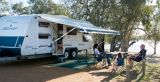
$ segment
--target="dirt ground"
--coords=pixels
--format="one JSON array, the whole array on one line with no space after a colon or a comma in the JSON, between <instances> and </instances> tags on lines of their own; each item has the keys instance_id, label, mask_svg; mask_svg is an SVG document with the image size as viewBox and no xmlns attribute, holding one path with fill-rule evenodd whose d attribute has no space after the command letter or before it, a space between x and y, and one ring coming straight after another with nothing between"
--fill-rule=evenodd
<instances>
[{"instance_id":1,"label":"dirt ground","mask_svg":"<svg viewBox=\"0 0 160 82\"><path fill-rule=\"evenodd\" d=\"M111 69L102 68L104 69L99 69L92 67L94 68L88 68L81 70L76 70L64 68L54 67L50 67L46 65L53 62L53 59L51 58L43 58L45 59L27 60L15 62L5 63L0 63L0 82L107 82L111 81L113 76L115 75L108 71Z\"/></svg>"},{"instance_id":2,"label":"dirt ground","mask_svg":"<svg viewBox=\"0 0 160 82\"><path fill-rule=\"evenodd\" d=\"M0 62L0 82L124 82L125 78L121 76L119 78L119 76L116 72L116 74L110 72L112 67L108 68L110 69L102 68L96 68L92 66L85 68L86 69L77 70L66 68L62 68L48 65L51 64L56 64L54 58L44 58L42 59L27 60L12 62ZM147 63L146 76L142 79L145 81L139 81L142 82L160 82L160 72L159 68L160 66L158 66L160 63L160 58L154 58L150 59L147 59L148 64L149 63L153 63L152 65L148 65ZM135 69L131 72L132 78L130 78L134 81L131 82L135 82L134 80L136 79L138 75L138 73ZM155 63L158 63L158 65L155 65Z\"/></svg>"}]
</instances>

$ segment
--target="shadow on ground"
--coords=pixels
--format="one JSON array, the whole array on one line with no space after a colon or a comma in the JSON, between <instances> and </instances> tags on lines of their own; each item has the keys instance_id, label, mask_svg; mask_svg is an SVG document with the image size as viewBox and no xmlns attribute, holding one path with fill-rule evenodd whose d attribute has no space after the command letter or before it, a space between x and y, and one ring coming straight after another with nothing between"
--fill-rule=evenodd
<instances>
[{"instance_id":1,"label":"shadow on ground","mask_svg":"<svg viewBox=\"0 0 160 82\"><path fill-rule=\"evenodd\" d=\"M159 63L160 65L160 58L155 58L153 57L149 58L148 56L147 61L149 63L154 63L158 64Z\"/></svg>"},{"instance_id":2,"label":"shadow on ground","mask_svg":"<svg viewBox=\"0 0 160 82\"><path fill-rule=\"evenodd\" d=\"M47 67L46 65L50 64L51 63L57 63L55 58L50 57L50 58L34 59L30 60L26 60L11 62L6 62L0 63L0 82L44 82L61 77L73 74L79 72L79 71L69 69L54 67Z\"/></svg>"},{"instance_id":3,"label":"shadow on ground","mask_svg":"<svg viewBox=\"0 0 160 82\"><path fill-rule=\"evenodd\" d=\"M117 74L109 72L97 72L93 73L89 73L97 76L105 76L105 80L104 78L101 82L105 82L106 81L107 82L111 80L115 77L117 76Z\"/></svg>"},{"instance_id":4,"label":"shadow on ground","mask_svg":"<svg viewBox=\"0 0 160 82\"><path fill-rule=\"evenodd\" d=\"M49 58L37 59L29 60L15 61L17 62L0 63L0 74L1 72L0 78L0 82L37 82L44 82L58 78L70 75L81 72L88 72L92 75L99 76L104 76L105 78L100 81L103 82L108 82L113 79L115 78L117 79L120 77L125 77L125 71L124 71L120 73L112 73L105 68L106 71L96 71L101 69L89 68L87 64L88 63L90 62L85 62L85 58L81 58L83 59L83 61L81 60L75 59L77 60L70 60L66 62L72 62L70 63L71 67L62 67L66 65L61 65L64 63L57 63L56 59L51 57ZM151 82L159 82L160 76L160 71L158 66L147 65L147 67L146 76L140 78L137 82L141 80L147 81L150 80L155 80ZM131 72L131 76L132 80L135 80L139 75L139 70L132 70ZM160 61L159 59L154 60L154 62L152 58L151 60L147 59L148 62L152 62L156 63L159 61ZM79 69L79 68L75 70L73 67L83 67L84 65L84 68L83 69ZM59 65L60 66L55 66L55 65ZM90 71L94 71L95 72L90 72ZM154 81L157 80L159 81ZM103 67L102 69L104 69ZM78 63L80 64L77 64Z\"/></svg>"},{"instance_id":5,"label":"shadow on ground","mask_svg":"<svg viewBox=\"0 0 160 82\"><path fill-rule=\"evenodd\" d=\"M150 80L156 82L160 82L160 68L159 70L160 66L159 64L148 64L147 67L146 74L145 78L142 79L146 80Z\"/></svg>"}]
</instances>

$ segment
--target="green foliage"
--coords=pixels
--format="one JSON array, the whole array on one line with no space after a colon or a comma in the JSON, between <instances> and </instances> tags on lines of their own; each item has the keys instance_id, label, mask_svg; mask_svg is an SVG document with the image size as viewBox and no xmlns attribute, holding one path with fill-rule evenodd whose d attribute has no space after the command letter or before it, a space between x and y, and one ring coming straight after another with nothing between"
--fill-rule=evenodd
<instances>
[{"instance_id":1,"label":"green foliage","mask_svg":"<svg viewBox=\"0 0 160 82\"><path fill-rule=\"evenodd\" d=\"M160 41L160 29L159 24L160 26L159 22L160 22L159 16L156 15L159 15L159 13L155 15L154 14L155 18L153 18L152 23L153 21L152 28L151 27L149 31L147 31L147 35L146 38L150 40L156 41Z\"/></svg>"},{"instance_id":2,"label":"green foliage","mask_svg":"<svg viewBox=\"0 0 160 82\"><path fill-rule=\"evenodd\" d=\"M146 21L145 20L143 24L147 24L145 25L149 24L149 26L151 26L153 27L149 29L151 30L147 31L147 35L146 38L150 40L159 41L160 41L160 29L159 24L160 26L159 22L160 24L160 4L159 6L160 2L158 0L157 2L157 6L154 7L158 9L158 11L155 11L157 12L153 14L152 18L153 19L149 21L152 21L152 24L151 24ZM147 10L147 9L146 8L146 10ZM147 17L146 16L146 18L147 18Z\"/></svg>"},{"instance_id":3,"label":"green foliage","mask_svg":"<svg viewBox=\"0 0 160 82\"><path fill-rule=\"evenodd\" d=\"M70 13L69 12L64 6L60 5L55 5L52 10L53 11L55 12L53 14L57 15L61 15L70 16Z\"/></svg>"},{"instance_id":4,"label":"green foliage","mask_svg":"<svg viewBox=\"0 0 160 82\"><path fill-rule=\"evenodd\" d=\"M66 8L61 5L56 4L51 0L30 0L29 3L31 6L31 13L38 14L50 14L65 15L69 15L69 14Z\"/></svg>"},{"instance_id":5,"label":"green foliage","mask_svg":"<svg viewBox=\"0 0 160 82\"><path fill-rule=\"evenodd\" d=\"M19 14L28 14L29 12L28 11L28 7L24 7L23 3L21 2L13 4L12 8L14 12L14 13Z\"/></svg>"},{"instance_id":6,"label":"green foliage","mask_svg":"<svg viewBox=\"0 0 160 82\"><path fill-rule=\"evenodd\" d=\"M158 4L160 4L159 0L157 0L157 6L153 6L154 9L155 7L155 11L156 12L152 13L152 17L151 18L153 19L148 20L149 16L150 12L149 14L150 10L149 12L150 9L148 8L144 9L147 10L143 12L147 12L144 14L146 14L146 18L145 16L142 22L143 23L145 27L146 27L150 30L146 30L146 34L145 39L149 39L154 45L153 44L154 48L153 46L154 50L154 53L152 54L156 54L156 50L157 46L156 48L158 41L160 41L160 26L159 28L160 22L160 5ZM153 22L150 22L151 21ZM149 27L151 28L148 28Z\"/></svg>"},{"instance_id":7,"label":"green foliage","mask_svg":"<svg viewBox=\"0 0 160 82\"><path fill-rule=\"evenodd\" d=\"M0 0L0 14L5 12L9 11L8 1L7 3L6 0Z\"/></svg>"},{"instance_id":8,"label":"green foliage","mask_svg":"<svg viewBox=\"0 0 160 82\"><path fill-rule=\"evenodd\" d=\"M112 39L112 36L105 36L105 42L110 43L111 43Z\"/></svg>"},{"instance_id":9,"label":"green foliage","mask_svg":"<svg viewBox=\"0 0 160 82\"><path fill-rule=\"evenodd\" d=\"M46 0L48 1L44 0L30 0L30 2L28 3L32 4L32 12L30 12L36 14L47 13L53 13L51 11L54 4L51 0Z\"/></svg>"},{"instance_id":10,"label":"green foliage","mask_svg":"<svg viewBox=\"0 0 160 82\"><path fill-rule=\"evenodd\" d=\"M144 18L143 16L141 23L142 21L143 26L147 29L144 30L149 31L150 31L152 26L151 22L152 20L151 14L153 14L154 9L155 8L151 6L147 6L143 8L143 12Z\"/></svg>"},{"instance_id":11,"label":"green foliage","mask_svg":"<svg viewBox=\"0 0 160 82\"><path fill-rule=\"evenodd\" d=\"M129 42L132 38L133 33L136 28L136 25L140 23L138 22L142 22L144 26L145 24L146 30L150 30L151 25L150 20L151 15L153 11L152 9L153 8L146 5L145 4L147 0L66 0L66 4L68 2L71 13L73 18L75 18L89 21L95 25L101 27L106 28L110 27L112 29L120 31L121 35L118 37L112 39L112 42L115 43L123 42L122 47L123 45L128 46L129 44ZM99 36L98 38L100 39Z\"/></svg>"}]
</instances>

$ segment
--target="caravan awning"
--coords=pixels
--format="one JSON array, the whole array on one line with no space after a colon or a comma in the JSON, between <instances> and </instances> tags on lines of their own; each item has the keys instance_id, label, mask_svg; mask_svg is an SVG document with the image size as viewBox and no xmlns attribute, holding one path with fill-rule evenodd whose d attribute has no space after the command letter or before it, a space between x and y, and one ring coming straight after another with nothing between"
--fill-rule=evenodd
<instances>
[{"instance_id":1,"label":"caravan awning","mask_svg":"<svg viewBox=\"0 0 160 82\"><path fill-rule=\"evenodd\" d=\"M118 31L107 29L102 28L94 26L94 25L89 22L85 21L77 20L68 18L68 17L63 16L51 15L47 15L42 14L38 15L38 16L46 20L57 23L66 25L74 27L80 29L81 32L93 33L106 34L116 35L120 35L120 33Z\"/></svg>"}]
</instances>

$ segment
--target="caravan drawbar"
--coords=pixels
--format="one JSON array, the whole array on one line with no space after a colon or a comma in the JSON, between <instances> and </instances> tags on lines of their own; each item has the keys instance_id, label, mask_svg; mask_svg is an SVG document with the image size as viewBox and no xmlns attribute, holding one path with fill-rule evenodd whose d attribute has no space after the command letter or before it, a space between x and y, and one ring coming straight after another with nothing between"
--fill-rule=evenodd
<instances>
[{"instance_id":1,"label":"caravan drawbar","mask_svg":"<svg viewBox=\"0 0 160 82\"><path fill-rule=\"evenodd\" d=\"M0 18L0 58L7 57L14 57L21 58L32 57L49 56L55 55L58 56L63 56L66 58L70 57L75 58L77 55L78 51L84 50L91 49L93 45L92 33L97 33L108 34L119 35L119 32L112 30L98 28L92 24L88 22L79 20L71 19L67 17L63 16L53 15L23 15L19 16L5 16Z\"/></svg>"}]
</instances>

